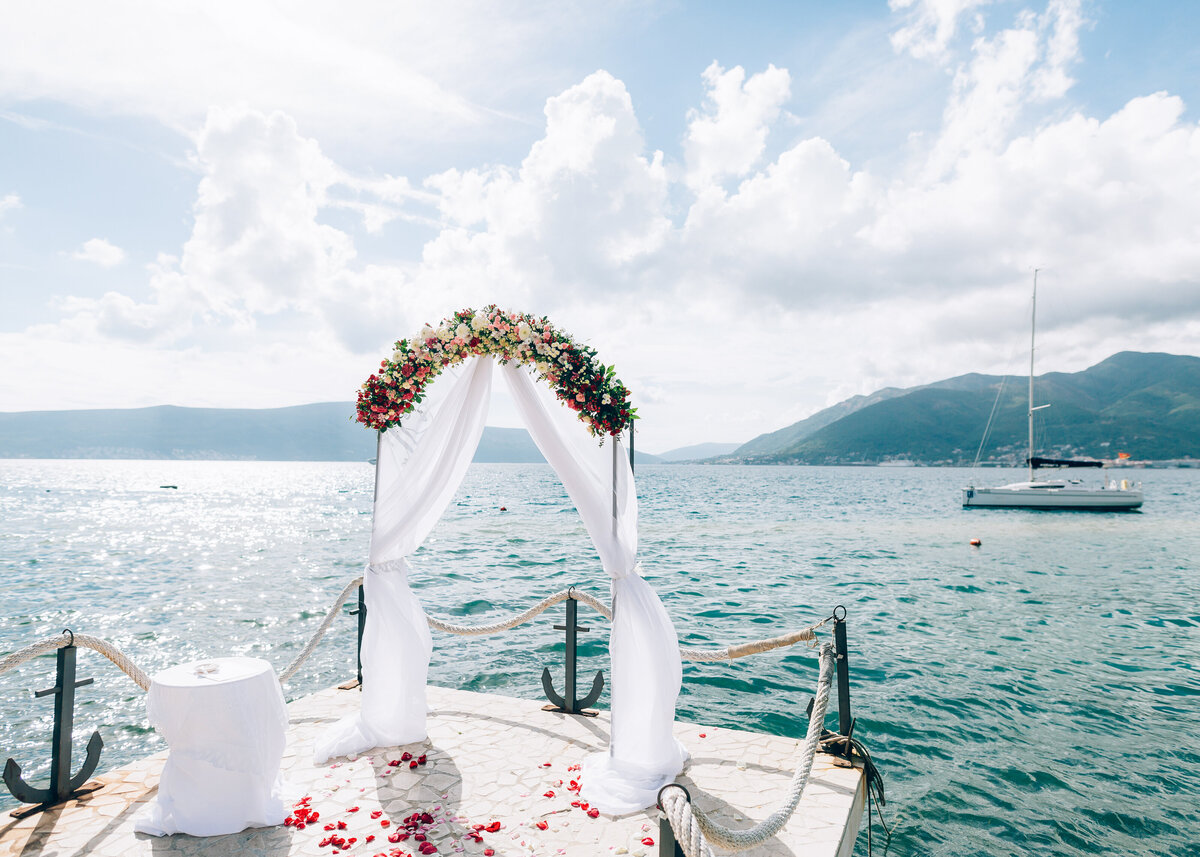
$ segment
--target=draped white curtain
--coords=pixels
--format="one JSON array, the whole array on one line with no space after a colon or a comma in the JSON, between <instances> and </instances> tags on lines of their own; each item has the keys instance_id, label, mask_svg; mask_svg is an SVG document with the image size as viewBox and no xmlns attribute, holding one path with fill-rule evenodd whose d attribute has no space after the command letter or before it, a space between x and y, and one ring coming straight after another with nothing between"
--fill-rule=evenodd
<instances>
[{"instance_id":1,"label":"draped white curtain","mask_svg":"<svg viewBox=\"0 0 1200 857\"><path fill-rule=\"evenodd\" d=\"M509 363L502 370L520 414L535 443L562 480L598 550L604 570L611 576L614 614L610 646L610 689L612 726L609 753L591 756L584 762L581 797L608 814L635 812L655 803L657 790L677 776L688 756L673 734L674 711L682 676L677 634L660 600L641 575L636 563L637 539L637 503L632 470L622 444L614 437L603 447L580 426L577 417L567 409L544 400L527 368Z\"/></svg>"},{"instance_id":2,"label":"draped white curtain","mask_svg":"<svg viewBox=\"0 0 1200 857\"><path fill-rule=\"evenodd\" d=\"M527 368L510 363L501 369L532 438L561 479L577 507L612 582L614 608L610 679L612 730L609 752L585 760L582 795L594 806L612 815L632 812L653 805L658 789L678 775L687 753L673 737L674 708L682 680L677 636L665 609L636 566L637 504L631 468L621 444L613 437L604 448L585 431L574 414L541 394ZM453 384L437 404L427 402L400 427L381 434L370 558L365 580L368 612L362 650L363 683L361 712L336 723L318 742L314 753L318 763L337 756L422 740L425 736L426 683L431 644L425 614L408 585L408 557L415 552L436 523L462 481L482 434L490 396L493 358L473 358L457 378L442 377L441 384Z\"/></svg>"}]
</instances>

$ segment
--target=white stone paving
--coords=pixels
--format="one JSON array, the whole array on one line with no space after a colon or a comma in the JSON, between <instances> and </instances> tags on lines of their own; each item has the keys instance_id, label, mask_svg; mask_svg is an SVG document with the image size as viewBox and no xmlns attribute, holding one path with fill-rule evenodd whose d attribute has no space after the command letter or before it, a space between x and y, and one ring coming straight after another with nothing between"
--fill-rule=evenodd
<instances>
[{"instance_id":1,"label":"white stone paving","mask_svg":"<svg viewBox=\"0 0 1200 857\"><path fill-rule=\"evenodd\" d=\"M117 855L279 857L286 855L374 857L420 854L416 838L388 842L414 812L427 812L430 819L416 828L444 855L496 855L528 857L658 854L658 811L651 810L620 817L589 817L569 788L585 755L606 749L609 731L607 711L592 719L544 712L538 702L430 686L429 739L424 742L313 766L311 759L313 737L329 723L355 709L358 691L327 689L289 704L290 729L282 769L295 797L309 796L321 819L301 830L288 825L208 838L180 835L158 838L133 833L133 821L155 795L165 752L97 778L102 787L82 800L19 820L0 816L0 857L57 857ZM801 747L796 739L680 723L674 731L693 756L678 780L689 789L697 806L728 826L748 826L770 814L786 793ZM843 857L852 851L862 809L865 786L860 769L840 767L833 758L819 754L800 806L783 833L745 855ZM425 766L388 765L406 752L427 757ZM475 826L499 822L499 831L479 831L480 843L469 837ZM357 840L343 847L321 841L334 835ZM342 821L346 829L326 832L324 826Z\"/></svg>"}]
</instances>

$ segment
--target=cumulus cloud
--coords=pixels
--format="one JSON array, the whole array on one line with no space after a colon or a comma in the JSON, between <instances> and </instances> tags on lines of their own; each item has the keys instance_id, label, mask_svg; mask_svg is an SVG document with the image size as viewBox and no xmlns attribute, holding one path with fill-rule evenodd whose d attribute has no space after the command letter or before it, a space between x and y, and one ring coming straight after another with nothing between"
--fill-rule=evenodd
<instances>
[{"instance_id":1,"label":"cumulus cloud","mask_svg":"<svg viewBox=\"0 0 1200 857\"><path fill-rule=\"evenodd\" d=\"M727 71L714 61L702 74L707 89L705 109L691 112L684 147L687 185L697 192L728 177L743 177L760 159L766 144L767 134L790 95L790 74L773 66L747 79L741 65Z\"/></svg>"},{"instance_id":2,"label":"cumulus cloud","mask_svg":"<svg viewBox=\"0 0 1200 857\"><path fill-rule=\"evenodd\" d=\"M661 249L672 228L665 212L668 182L661 152L648 153L625 86L606 72L597 72L547 102L545 135L533 145L519 169L451 171L429 178L425 185L439 194L447 228L425 247L423 258L427 270L465 272L485 283L521 283L523 295L550 296L565 289L588 291L603 283L606 290L622 290L634 283L637 271Z\"/></svg>"},{"instance_id":3,"label":"cumulus cloud","mask_svg":"<svg viewBox=\"0 0 1200 857\"><path fill-rule=\"evenodd\" d=\"M1108 116L1090 116L1063 104L1083 22L1075 2L1052 0L1043 14L1019 13L1009 27L973 39L962 54L954 37L963 14L983 14L979 3L894 4L900 11L931 15L920 49L954 73L939 130L911 146L909 161L883 168L856 162L819 135L782 141L769 156L766 142L783 122L791 79L784 69L726 70L714 63L703 72L705 102L689 115L681 157L676 164L648 145L625 83L600 70L546 100L543 129L518 164L466 165L422 178L359 176L335 161L291 114L244 106L212 109L194 140L198 183L191 235L178 252L161 256L148 270L149 299L117 293L64 302L67 318L51 336L149 343L161 353L236 354L238 349L347 386L295 399L347 396L389 342L454 309L493 302L546 314L591 342L634 388L655 391L644 400L648 448L712 439L743 439L802 417L835 399L885 386L924 383L957 371L1010 370L1013 341L1025 342L1029 268L1045 268L1044 364L1076 369L1124 348L1200 349L1200 128L1171 93L1145 93ZM363 261L365 237L399 218L428 230L417 252ZM336 212L356 214L362 229L331 217Z\"/></svg>"},{"instance_id":4,"label":"cumulus cloud","mask_svg":"<svg viewBox=\"0 0 1200 857\"><path fill-rule=\"evenodd\" d=\"M22 207L21 198L15 193L9 193L0 198L0 217L4 216L6 212L18 209Z\"/></svg>"},{"instance_id":5,"label":"cumulus cloud","mask_svg":"<svg viewBox=\"0 0 1200 857\"><path fill-rule=\"evenodd\" d=\"M126 256L125 251L119 247L102 238L94 238L85 242L80 249L71 254L72 258L107 268L116 266L123 262Z\"/></svg>"}]
</instances>

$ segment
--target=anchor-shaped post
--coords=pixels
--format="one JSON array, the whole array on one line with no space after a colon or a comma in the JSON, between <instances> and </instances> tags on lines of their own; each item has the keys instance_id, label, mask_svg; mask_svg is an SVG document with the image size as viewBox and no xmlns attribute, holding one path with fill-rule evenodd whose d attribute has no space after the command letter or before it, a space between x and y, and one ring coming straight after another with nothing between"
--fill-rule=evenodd
<instances>
[{"instance_id":1,"label":"anchor-shaped post","mask_svg":"<svg viewBox=\"0 0 1200 857\"><path fill-rule=\"evenodd\" d=\"M80 788L96 769L104 743L98 731L93 732L86 749L86 757L80 771L72 777L71 763L75 692L76 688L92 684L93 678L76 681L76 652L73 633L67 630L71 642L57 651L56 683L54 687L35 692L35 699L53 694L55 699L50 786L44 789L31 786L21 778L21 768L12 757L8 759L3 772L3 781L12 795L22 803L39 805L35 811L55 805L80 794Z\"/></svg>"},{"instance_id":2,"label":"anchor-shaped post","mask_svg":"<svg viewBox=\"0 0 1200 857\"><path fill-rule=\"evenodd\" d=\"M592 689L584 699L576 700L576 665L577 633L589 632L590 628L577 626L577 602L574 597L573 587L568 590L568 597L566 601L566 625L553 625L555 630L565 630L566 651L565 656L565 693L560 697L554 690L549 668L544 668L542 679L543 691L553 705L544 706L543 710L588 716L595 716L598 712L585 710L598 700L604 685L602 670L598 670L594 679Z\"/></svg>"}]
</instances>

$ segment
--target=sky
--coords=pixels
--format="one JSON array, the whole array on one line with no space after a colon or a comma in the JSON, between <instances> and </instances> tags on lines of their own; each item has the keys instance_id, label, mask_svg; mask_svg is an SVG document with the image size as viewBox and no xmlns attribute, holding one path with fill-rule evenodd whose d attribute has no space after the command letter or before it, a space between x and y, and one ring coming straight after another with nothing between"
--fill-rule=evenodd
<instances>
[{"instance_id":1,"label":"sky","mask_svg":"<svg viewBox=\"0 0 1200 857\"><path fill-rule=\"evenodd\" d=\"M1192 0L1133 3L1098 0L691 3L650 0L407 3L0 1L0 411L151 406L270 407L350 399L395 342L459 309L493 304L546 317L614 365L639 408L638 449L654 452L705 441L742 442L852 396L974 372L1023 374L1028 368L1030 288L1038 267L1038 371L1079 371L1121 350L1200 354L1200 9ZM501 398L491 423L518 424Z\"/></svg>"}]
</instances>

